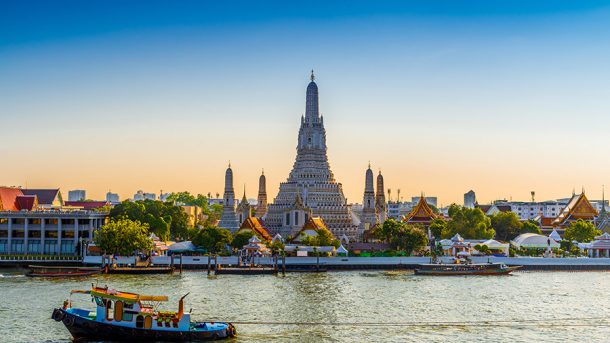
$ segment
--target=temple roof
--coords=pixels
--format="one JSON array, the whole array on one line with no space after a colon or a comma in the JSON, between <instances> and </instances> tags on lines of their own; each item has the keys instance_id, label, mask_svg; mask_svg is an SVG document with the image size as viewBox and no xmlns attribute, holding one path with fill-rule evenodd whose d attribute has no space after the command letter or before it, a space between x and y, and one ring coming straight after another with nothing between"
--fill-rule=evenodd
<instances>
[{"instance_id":1,"label":"temple roof","mask_svg":"<svg viewBox=\"0 0 610 343\"><path fill-rule=\"evenodd\" d=\"M431 221L440 216L434 213L434 212L428 204L423 195L420 198L420 199L416 205L409 214L406 215L403 219L404 222L426 222Z\"/></svg>"},{"instance_id":2,"label":"temple roof","mask_svg":"<svg viewBox=\"0 0 610 343\"><path fill-rule=\"evenodd\" d=\"M588 200L584 192L579 195L574 195L562 211L555 219L553 222L554 227L555 226L563 225L572 218L574 220L579 219L592 220L598 215L598 211L594 208Z\"/></svg>"},{"instance_id":3,"label":"temple roof","mask_svg":"<svg viewBox=\"0 0 610 343\"><path fill-rule=\"evenodd\" d=\"M247 217L241 225L239 230L248 229L252 230L257 235L267 241L273 240L268 231L265 227L262 219L255 217Z\"/></svg>"},{"instance_id":4,"label":"temple roof","mask_svg":"<svg viewBox=\"0 0 610 343\"><path fill-rule=\"evenodd\" d=\"M25 195L36 195L38 200L38 205L54 205L56 198L60 203L59 205L64 205L60 202L62 202L59 189L23 189L22 192Z\"/></svg>"}]
</instances>

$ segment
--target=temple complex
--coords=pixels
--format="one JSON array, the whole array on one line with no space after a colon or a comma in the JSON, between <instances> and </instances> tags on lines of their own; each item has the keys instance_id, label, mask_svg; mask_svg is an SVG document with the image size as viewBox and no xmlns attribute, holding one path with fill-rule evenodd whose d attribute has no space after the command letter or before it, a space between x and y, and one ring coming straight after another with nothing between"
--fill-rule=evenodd
<instances>
[{"instance_id":1,"label":"temple complex","mask_svg":"<svg viewBox=\"0 0 610 343\"><path fill-rule=\"evenodd\" d=\"M428 227L434 219L440 217L440 215L436 214L428 204L423 194L422 194L418 202L415 207L413 207L412 211L403 218L403 222L410 224L418 224Z\"/></svg>"},{"instance_id":2,"label":"temple complex","mask_svg":"<svg viewBox=\"0 0 610 343\"><path fill-rule=\"evenodd\" d=\"M233 185L233 175L230 163L225 174L225 186L223 200L223 209L220 220L218 224L218 227L227 229L234 233L239 229L239 223L235 211L235 195Z\"/></svg>"},{"instance_id":3,"label":"temple complex","mask_svg":"<svg viewBox=\"0 0 610 343\"><path fill-rule=\"evenodd\" d=\"M236 215L238 220L238 223L241 225L247 218L251 217L251 207L246 197L245 188L244 191L243 196L237 207L237 211Z\"/></svg>"},{"instance_id":4,"label":"temple complex","mask_svg":"<svg viewBox=\"0 0 610 343\"><path fill-rule=\"evenodd\" d=\"M552 225L561 235L569 225L576 220L581 219L592 222L594 222L599 213L598 212L589 201L583 191L580 195L574 195L558 216L552 221Z\"/></svg>"},{"instance_id":5,"label":"temple complex","mask_svg":"<svg viewBox=\"0 0 610 343\"><path fill-rule=\"evenodd\" d=\"M598 229L604 232L610 232L610 214L606 209L605 193L606 192L602 191L602 208L600 211L595 223L596 223L597 230Z\"/></svg>"},{"instance_id":6,"label":"temple complex","mask_svg":"<svg viewBox=\"0 0 610 343\"><path fill-rule=\"evenodd\" d=\"M301 122L298 136L296 160L287 180L280 184L279 191L272 204L268 206L264 221L273 234L279 233L284 237L293 236L298 233L308 219L313 216L321 217L331 232L337 237L344 235L357 240L359 220L353 215L344 195L341 184L336 181L330 169L327 155L326 136L323 119L319 112L318 87L312 70L311 79L306 92L306 106L305 115L301 117Z\"/></svg>"},{"instance_id":7,"label":"temple complex","mask_svg":"<svg viewBox=\"0 0 610 343\"><path fill-rule=\"evenodd\" d=\"M267 205L266 182L266 178L263 171L259 179L259 189L258 193L256 210L255 215L256 217L261 218L266 214L267 210Z\"/></svg>"}]
</instances>

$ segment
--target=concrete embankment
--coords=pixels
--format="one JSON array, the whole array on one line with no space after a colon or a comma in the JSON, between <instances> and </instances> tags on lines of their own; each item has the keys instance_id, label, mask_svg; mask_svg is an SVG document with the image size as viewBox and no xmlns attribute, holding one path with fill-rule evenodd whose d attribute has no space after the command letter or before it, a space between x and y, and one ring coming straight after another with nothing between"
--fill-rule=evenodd
<instances>
[{"instance_id":1,"label":"concrete embankment","mask_svg":"<svg viewBox=\"0 0 610 343\"><path fill-rule=\"evenodd\" d=\"M419 264L430 263L429 258L424 257L286 257L286 271L305 271L326 270L331 271L354 270L414 270ZM528 257L474 257L473 263L501 262L511 266L523 266L520 270L527 271L610 271L610 258L550 258ZM32 259L21 261L0 260L0 267L10 268L19 267L26 267L31 264L42 265L102 265L102 258L98 256L86 256L82 262L70 261L39 261ZM186 270L208 270L208 256L182 256L182 268ZM236 256L222 257L218 255L216 263L223 268L229 268L238 266L238 260ZM274 265L274 258L255 258L252 264L262 266L272 270ZM164 256L152 257L153 266L167 266L171 264L170 257ZM135 265L135 259L131 257L118 257L113 261L120 265ZM177 269L180 263L180 258L174 258L174 264ZM213 269L215 262L213 257L209 266ZM444 262L450 262L450 258L444 258ZM278 260L280 271L282 260Z\"/></svg>"}]
</instances>

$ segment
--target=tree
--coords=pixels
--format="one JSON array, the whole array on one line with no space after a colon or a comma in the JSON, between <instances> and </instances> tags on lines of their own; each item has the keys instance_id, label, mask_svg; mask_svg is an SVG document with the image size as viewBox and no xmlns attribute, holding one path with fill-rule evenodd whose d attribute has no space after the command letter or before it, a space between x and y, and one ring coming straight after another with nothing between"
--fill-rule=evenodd
<instances>
[{"instance_id":1,"label":"tree","mask_svg":"<svg viewBox=\"0 0 610 343\"><path fill-rule=\"evenodd\" d=\"M378 225L373 232L373 236L378 239L387 243L398 231L402 223L397 221L393 219L387 219L382 225Z\"/></svg>"},{"instance_id":2,"label":"tree","mask_svg":"<svg viewBox=\"0 0 610 343\"><path fill-rule=\"evenodd\" d=\"M536 221L531 219L522 223L522 226L520 232L521 234L526 233L530 233L541 234L541 229L540 231L539 223Z\"/></svg>"},{"instance_id":3,"label":"tree","mask_svg":"<svg viewBox=\"0 0 610 343\"><path fill-rule=\"evenodd\" d=\"M445 232L447 228L447 222L442 218L435 218L431 223L429 227L430 232L431 232L435 239L439 240L442 236L444 230Z\"/></svg>"},{"instance_id":4,"label":"tree","mask_svg":"<svg viewBox=\"0 0 610 343\"><path fill-rule=\"evenodd\" d=\"M149 228L147 224L143 224L138 221L133 221L126 218L120 218L112 221L101 227L101 229L95 232L94 241L97 246L103 251L108 254L116 254L126 256L130 256L137 252L147 252L151 250L153 246L152 240L148 238L149 232Z\"/></svg>"},{"instance_id":5,"label":"tree","mask_svg":"<svg viewBox=\"0 0 610 343\"><path fill-rule=\"evenodd\" d=\"M241 231L236 233L233 237L231 244L232 247L237 249L241 249L244 245L247 245L250 239L254 236L254 232L247 230L243 231Z\"/></svg>"},{"instance_id":6,"label":"tree","mask_svg":"<svg viewBox=\"0 0 610 343\"><path fill-rule=\"evenodd\" d=\"M319 229L315 230L317 234L314 236L302 236L301 241L304 245L311 246L329 246L340 247L340 242L336 239L335 239L331 232L325 229Z\"/></svg>"},{"instance_id":7,"label":"tree","mask_svg":"<svg viewBox=\"0 0 610 343\"><path fill-rule=\"evenodd\" d=\"M164 203L160 201L146 200L137 202L128 201L124 201L116 205L110 212L110 218L126 217L132 220L136 220L149 225L151 231L161 239L166 241L170 238L181 240L189 238L188 216L180 206L176 206L168 202Z\"/></svg>"},{"instance_id":8,"label":"tree","mask_svg":"<svg viewBox=\"0 0 610 343\"><path fill-rule=\"evenodd\" d=\"M400 223L398 230L394 233L390 240L390 243L394 249L399 250L404 250L408 256L418 247L426 246L428 243L427 235L422 228L417 226Z\"/></svg>"},{"instance_id":9,"label":"tree","mask_svg":"<svg viewBox=\"0 0 610 343\"><path fill-rule=\"evenodd\" d=\"M495 231L495 238L504 241L508 241L514 238L519 235L522 225L519 218L516 213L509 211L507 212L500 212L491 216L491 225Z\"/></svg>"},{"instance_id":10,"label":"tree","mask_svg":"<svg viewBox=\"0 0 610 343\"><path fill-rule=\"evenodd\" d=\"M207 226L200 230L195 236L192 241L193 244L199 247L205 248L208 252L212 253L216 253L224 250L226 246L232 242L233 238L229 230L212 226Z\"/></svg>"},{"instance_id":11,"label":"tree","mask_svg":"<svg viewBox=\"0 0 610 343\"><path fill-rule=\"evenodd\" d=\"M442 238L449 238L458 233L463 237L469 239L490 239L494 237L495 233L494 229L491 226L491 220L478 208L471 209L454 204L452 204L449 208L448 212L451 220L447 222L447 229Z\"/></svg>"},{"instance_id":12,"label":"tree","mask_svg":"<svg viewBox=\"0 0 610 343\"><path fill-rule=\"evenodd\" d=\"M565 231L564 238L570 241L575 241L583 243L592 241L596 236L601 235L601 230L597 230L592 222L582 220L581 218L576 221L571 223Z\"/></svg>"}]
</instances>

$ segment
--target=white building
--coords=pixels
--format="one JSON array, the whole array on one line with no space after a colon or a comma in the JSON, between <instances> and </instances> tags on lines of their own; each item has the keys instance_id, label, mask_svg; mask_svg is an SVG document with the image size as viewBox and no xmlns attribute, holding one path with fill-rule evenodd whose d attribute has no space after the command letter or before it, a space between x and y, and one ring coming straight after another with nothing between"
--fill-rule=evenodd
<instances>
[{"instance_id":1,"label":"white building","mask_svg":"<svg viewBox=\"0 0 610 343\"><path fill-rule=\"evenodd\" d=\"M112 204L116 204L120 202L120 198L118 194L117 193L107 192L106 195L106 201Z\"/></svg>"},{"instance_id":2,"label":"white building","mask_svg":"<svg viewBox=\"0 0 610 343\"><path fill-rule=\"evenodd\" d=\"M84 190L72 190L68 192L68 201L81 201L86 200L86 191Z\"/></svg>"},{"instance_id":3,"label":"white building","mask_svg":"<svg viewBox=\"0 0 610 343\"><path fill-rule=\"evenodd\" d=\"M470 190L470 191L464 194L464 207L470 208L474 208L476 203L476 195L474 191L472 190Z\"/></svg>"},{"instance_id":4,"label":"white building","mask_svg":"<svg viewBox=\"0 0 610 343\"><path fill-rule=\"evenodd\" d=\"M134 201L151 200L156 200L156 194L152 193L146 193L141 190L138 190L134 195L133 199Z\"/></svg>"}]
</instances>

